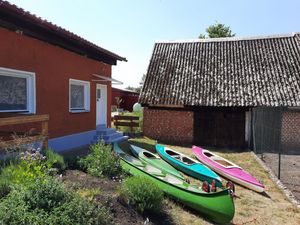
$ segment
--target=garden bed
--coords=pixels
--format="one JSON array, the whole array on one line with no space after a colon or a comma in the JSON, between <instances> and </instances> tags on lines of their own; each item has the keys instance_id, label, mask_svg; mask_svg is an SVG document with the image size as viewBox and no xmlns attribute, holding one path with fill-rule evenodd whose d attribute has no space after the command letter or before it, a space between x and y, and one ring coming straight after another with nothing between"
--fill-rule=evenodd
<instances>
[{"instance_id":1,"label":"garden bed","mask_svg":"<svg viewBox=\"0 0 300 225\"><path fill-rule=\"evenodd\" d=\"M96 209L95 216L101 217L103 221L109 221L115 224L170 224L212 224L196 212L186 207L180 203L165 197L159 212L151 212L138 213L136 209L120 197L120 190L123 185L124 174L123 173L117 177L108 178L98 174L96 169L102 162L114 161L114 159L108 160L101 160L104 155L111 158L110 154L105 154L110 151L109 147L101 147L98 151L96 155L92 155L85 160L91 167L84 167L84 162L76 163L69 159L77 155L82 157L91 152L88 147L87 147L63 154L67 160L68 169L64 171L65 165L63 161L56 155L46 154L48 168L54 166L58 169L59 173L55 176L59 182L64 182L64 188L58 189L62 191L63 196L67 199L65 203L61 202L54 192L49 197L54 196L58 204L65 204L66 208L60 206L52 208L53 212L62 212L64 217L61 218L60 213L53 215L57 217L54 217L46 211L41 211L45 216L48 215L52 217L51 221L72 218L66 216L70 213L78 218L88 218L93 219L93 217L88 217L88 213L81 213L85 212L84 207L91 209L96 205ZM299 210L292 203L288 201L283 193L269 177L269 175L254 158L252 152L245 152L223 151L217 151L217 153L241 166L254 175L263 182L266 188L266 194L259 194L255 192L236 185L235 214L232 224L285 224L287 225L300 224L300 215ZM136 138L130 140L131 143L139 146L154 152L155 141L147 138ZM191 148L187 147L171 146L167 146L188 155L191 155ZM46 216L43 218L38 214L33 214L30 210L25 212L28 218L33 215L37 219L47 220ZM45 177L51 189L56 188L52 183L50 178ZM44 195L39 186L35 185L36 191L43 194L38 199ZM195 179L189 178L192 183L198 183ZM81 205L73 205L77 200ZM89 171L92 176L82 171ZM106 175L112 173L108 170ZM21 201L22 205L27 202ZM92 161L96 158L99 161ZM2 204L2 208L7 206ZM67 206L71 203L71 208ZM59 224L69 224L60 222ZM35 191L31 194L36 195ZM29 188L31 184L27 184ZM94 150L98 148L93 147Z\"/></svg>"}]
</instances>

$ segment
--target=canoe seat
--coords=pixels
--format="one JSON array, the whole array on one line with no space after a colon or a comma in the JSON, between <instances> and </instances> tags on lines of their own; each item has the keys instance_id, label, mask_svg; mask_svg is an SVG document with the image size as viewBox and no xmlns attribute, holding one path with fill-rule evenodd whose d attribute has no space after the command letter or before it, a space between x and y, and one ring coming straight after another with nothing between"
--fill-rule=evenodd
<instances>
[{"instance_id":1,"label":"canoe seat","mask_svg":"<svg viewBox=\"0 0 300 225\"><path fill-rule=\"evenodd\" d=\"M181 180L171 175L167 174L164 179L166 182L173 184L178 184L176 185L183 184L183 180Z\"/></svg>"},{"instance_id":2,"label":"canoe seat","mask_svg":"<svg viewBox=\"0 0 300 225\"><path fill-rule=\"evenodd\" d=\"M141 161L129 155L125 154L124 153L121 157L125 159L127 161L135 165L136 166L138 166L143 167L144 165Z\"/></svg>"},{"instance_id":3,"label":"canoe seat","mask_svg":"<svg viewBox=\"0 0 300 225\"><path fill-rule=\"evenodd\" d=\"M147 166L143 169L147 172L158 176L164 176L164 175L161 170L150 165L145 165Z\"/></svg>"},{"instance_id":4,"label":"canoe seat","mask_svg":"<svg viewBox=\"0 0 300 225\"><path fill-rule=\"evenodd\" d=\"M233 166L233 165L226 161L219 158L218 159L214 159L214 161L226 167Z\"/></svg>"}]
</instances>

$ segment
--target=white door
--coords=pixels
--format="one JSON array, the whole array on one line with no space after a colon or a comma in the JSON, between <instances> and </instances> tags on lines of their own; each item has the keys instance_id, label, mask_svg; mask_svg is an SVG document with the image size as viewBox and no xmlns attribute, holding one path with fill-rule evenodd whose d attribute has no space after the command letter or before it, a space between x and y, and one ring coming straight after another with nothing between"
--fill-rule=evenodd
<instances>
[{"instance_id":1,"label":"white door","mask_svg":"<svg viewBox=\"0 0 300 225\"><path fill-rule=\"evenodd\" d=\"M105 85L97 84L96 89L96 125L105 125L106 127L107 121L107 86Z\"/></svg>"}]
</instances>

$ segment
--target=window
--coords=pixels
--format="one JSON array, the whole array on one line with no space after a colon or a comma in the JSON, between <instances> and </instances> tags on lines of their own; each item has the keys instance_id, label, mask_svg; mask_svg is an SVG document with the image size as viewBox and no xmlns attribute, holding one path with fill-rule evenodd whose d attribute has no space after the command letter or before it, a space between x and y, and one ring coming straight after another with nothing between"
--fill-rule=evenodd
<instances>
[{"instance_id":1,"label":"window","mask_svg":"<svg viewBox=\"0 0 300 225\"><path fill-rule=\"evenodd\" d=\"M35 113L35 74L31 72L22 71L4 68L0 67L0 112L20 112Z\"/></svg>"},{"instance_id":2,"label":"window","mask_svg":"<svg viewBox=\"0 0 300 225\"><path fill-rule=\"evenodd\" d=\"M85 112L90 110L90 83L86 81L77 80L73 79L70 79L69 85L70 97L69 95L70 112Z\"/></svg>"}]
</instances>

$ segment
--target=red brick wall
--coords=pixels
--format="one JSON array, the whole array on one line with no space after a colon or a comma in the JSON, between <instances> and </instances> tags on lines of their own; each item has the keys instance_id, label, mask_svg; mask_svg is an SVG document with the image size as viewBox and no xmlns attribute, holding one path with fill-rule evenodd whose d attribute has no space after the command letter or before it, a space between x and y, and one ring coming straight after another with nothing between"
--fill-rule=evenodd
<instances>
[{"instance_id":1,"label":"red brick wall","mask_svg":"<svg viewBox=\"0 0 300 225\"><path fill-rule=\"evenodd\" d=\"M145 136L155 139L159 141L170 143L181 143L185 144L193 142L193 131L194 117L194 113L190 111L179 111L162 109L158 109L144 108L144 114L143 131Z\"/></svg>"},{"instance_id":2,"label":"red brick wall","mask_svg":"<svg viewBox=\"0 0 300 225\"><path fill-rule=\"evenodd\" d=\"M300 111L288 111L283 113L282 118L282 143L283 147L287 150L300 150Z\"/></svg>"},{"instance_id":3,"label":"red brick wall","mask_svg":"<svg viewBox=\"0 0 300 225\"><path fill-rule=\"evenodd\" d=\"M93 78L92 73L111 76L111 65L96 61L69 51L57 46L52 45L27 36L18 34L0 27L0 67L20 70L34 72L36 76L36 114L50 114L49 130L50 138L52 138L95 129L96 125L96 83L91 81ZM90 82L90 112L80 113L69 113L69 78L82 80ZM107 121L110 121L111 85L107 88L108 94L107 105L108 109L107 116Z\"/></svg>"}]
</instances>

